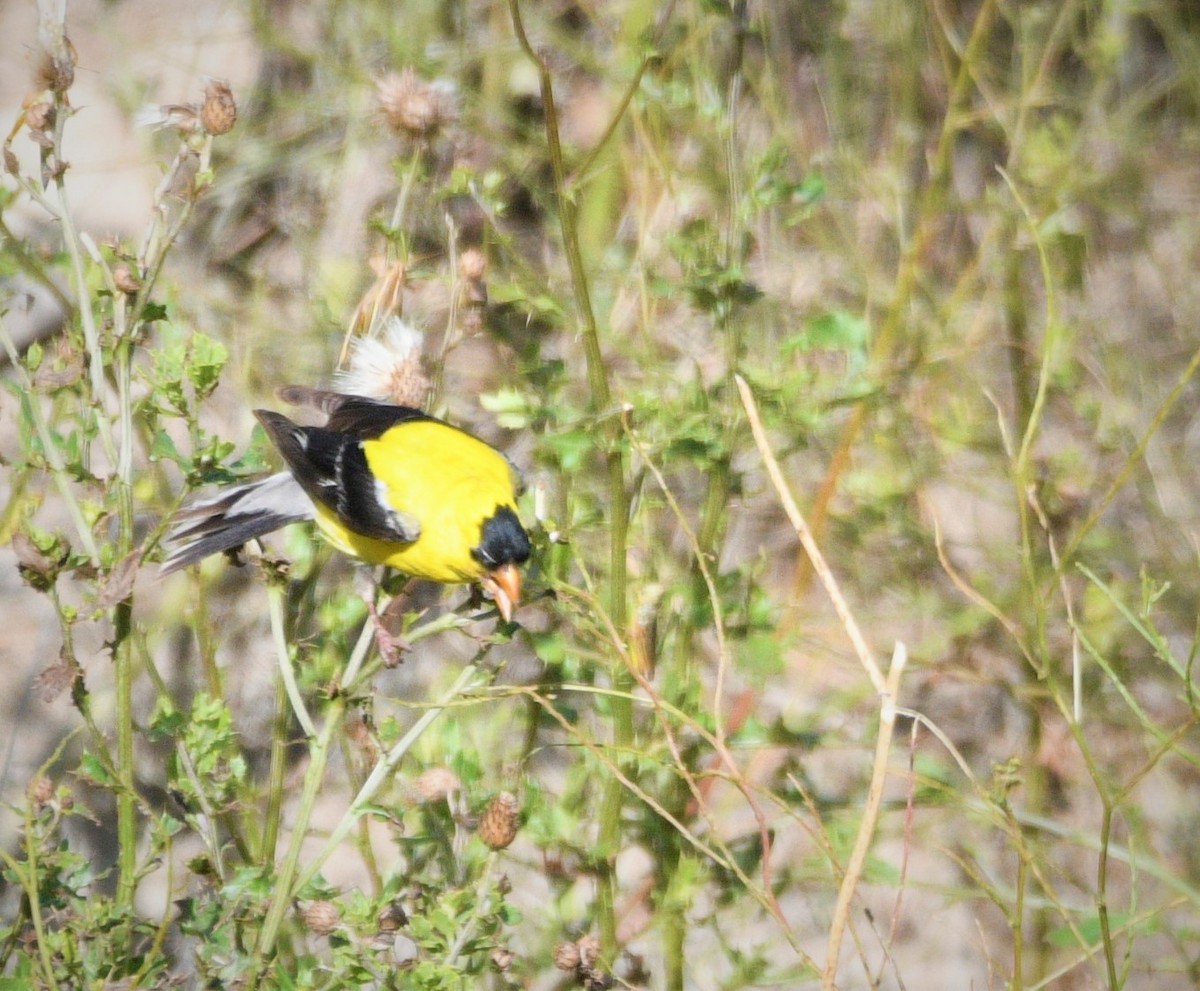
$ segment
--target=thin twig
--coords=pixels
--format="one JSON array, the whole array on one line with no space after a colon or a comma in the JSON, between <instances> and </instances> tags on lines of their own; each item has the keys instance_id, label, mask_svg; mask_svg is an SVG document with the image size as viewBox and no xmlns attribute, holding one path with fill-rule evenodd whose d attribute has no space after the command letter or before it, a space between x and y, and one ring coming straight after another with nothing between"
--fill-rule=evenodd
<instances>
[{"instance_id":1,"label":"thin twig","mask_svg":"<svg viewBox=\"0 0 1200 991\"><path fill-rule=\"evenodd\" d=\"M831 601L861 663L878 694L887 693L887 682L862 634L810 529L791 494L765 433L755 400L745 380L739 375L734 375L735 380L758 448L783 507Z\"/></svg>"},{"instance_id":2,"label":"thin twig","mask_svg":"<svg viewBox=\"0 0 1200 991\"><path fill-rule=\"evenodd\" d=\"M309 740L317 736L317 730L305 705L297 683L284 627L283 589L279 582L273 581L268 583L268 597L269 615L279 674L292 710Z\"/></svg>"},{"instance_id":3,"label":"thin twig","mask_svg":"<svg viewBox=\"0 0 1200 991\"><path fill-rule=\"evenodd\" d=\"M866 801L854 847L841 883L830 929L826 964L822 981L823 991L834 991L842 939L849 917L851 904L863 873L878 819L888 770L888 760L897 713L896 701L901 677L907 660L907 652L902 642L897 642L893 655L881 701L880 722L871 778Z\"/></svg>"},{"instance_id":4,"label":"thin twig","mask_svg":"<svg viewBox=\"0 0 1200 991\"><path fill-rule=\"evenodd\" d=\"M436 720L455 698L466 690L477 673L476 665L467 665L441 699L427 710L376 765L345 813L316 856L312 858L295 884L295 890L299 891L312 880L330 855L334 853L364 813L382 785L390 779L395 768L431 724Z\"/></svg>"}]
</instances>

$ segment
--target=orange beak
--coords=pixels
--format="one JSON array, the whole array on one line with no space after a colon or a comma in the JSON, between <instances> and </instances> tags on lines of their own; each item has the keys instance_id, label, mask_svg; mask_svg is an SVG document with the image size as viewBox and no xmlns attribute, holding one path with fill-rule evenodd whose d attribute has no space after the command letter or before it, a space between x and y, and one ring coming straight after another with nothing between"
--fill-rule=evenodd
<instances>
[{"instance_id":1,"label":"orange beak","mask_svg":"<svg viewBox=\"0 0 1200 991\"><path fill-rule=\"evenodd\" d=\"M513 614L520 600L521 586L521 574L516 565L512 563L507 563L486 574L481 580L481 585L490 595L505 622L511 622Z\"/></svg>"}]
</instances>

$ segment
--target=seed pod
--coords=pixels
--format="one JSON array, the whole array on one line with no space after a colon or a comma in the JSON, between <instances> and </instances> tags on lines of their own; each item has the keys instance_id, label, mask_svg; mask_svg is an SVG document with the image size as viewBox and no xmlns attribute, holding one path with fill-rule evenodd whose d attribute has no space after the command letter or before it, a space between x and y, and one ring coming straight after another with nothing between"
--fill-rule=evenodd
<instances>
[{"instance_id":1,"label":"seed pod","mask_svg":"<svg viewBox=\"0 0 1200 991\"><path fill-rule=\"evenodd\" d=\"M40 776L30 782L27 788L27 796L32 804L36 807L40 807L49 803L54 795L54 784L48 777Z\"/></svg>"},{"instance_id":2,"label":"seed pod","mask_svg":"<svg viewBox=\"0 0 1200 991\"><path fill-rule=\"evenodd\" d=\"M580 961L579 947L573 942L564 942L557 945L553 954L554 965L557 969L568 972L574 971L579 967Z\"/></svg>"},{"instance_id":3,"label":"seed pod","mask_svg":"<svg viewBox=\"0 0 1200 991\"><path fill-rule=\"evenodd\" d=\"M317 935L330 935L340 924L341 920L339 908L330 901L320 900L309 903L301 912L301 917L306 927L313 933Z\"/></svg>"},{"instance_id":4,"label":"seed pod","mask_svg":"<svg viewBox=\"0 0 1200 991\"><path fill-rule=\"evenodd\" d=\"M128 263L122 262L113 267L113 278L114 284L118 291L127 295L136 295L142 284Z\"/></svg>"},{"instance_id":5,"label":"seed pod","mask_svg":"<svg viewBox=\"0 0 1200 991\"><path fill-rule=\"evenodd\" d=\"M586 935L577 940L577 947L580 959L580 966L585 970L589 971L593 970L598 960L600 947L599 940L590 935Z\"/></svg>"},{"instance_id":6,"label":"seed pod","mask_svg":"<svg viewBox=\"0 0 1200 991\"><path fill-rule=\"evenodd\" d=\"M503 849L510 845L515 838L518 830L519 804L515 796L508 792L502 792L492 799L484 811L477 831L480 838L487 846L494 850Z\"/></svg>"},{"instance_id":7,"label":"seed pod","mask_svg":"<svg viewBox=\"0 0 1200 991\"><path fill-rule=\"evenodd\" d=\"M453 91L446 83L430 84L418 78L410 67L399 73L390 73L377 82L377 99L385 120L389 127L398 134L415 139L431 139L447 124L456 119L457 113Z\"/></svg>"},{"instance_id":8,"label":"seed pod","mask_svg":"<svg viewBox=\"0 0 1200 991\"><path fill-rule=\"evenodd\" d=\"M415 783L416 790L422 801L426 803L432 803L446 800L451 793L462 788L460 779L449 768L439 766L427 769L417 779Z\"/></svg>"},{"instance_id":9,"label":"seed pod","mask_svg":"<svg viewBox=\"0 0 1200 991\"><path fill-rule=\"evenodd\" d=\"M210 80L205 89L205 97L200 113L201 122L206 132L212 135L225 134L233 128L237 119L237 108L231 89L224 81Z\"/></svg>"}]
</instances>

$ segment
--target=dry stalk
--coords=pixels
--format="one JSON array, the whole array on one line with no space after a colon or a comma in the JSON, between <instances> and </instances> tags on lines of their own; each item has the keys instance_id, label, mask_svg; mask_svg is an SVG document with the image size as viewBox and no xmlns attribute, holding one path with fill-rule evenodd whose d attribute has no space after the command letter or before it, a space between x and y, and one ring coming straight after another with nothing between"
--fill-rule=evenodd
<instances>
[{"instance_id":1,"label":"dry stalk","mask_svg":"<svg viewBox=\"0 0 1200 991\"><path fill-rule=\"evenodd\" d=\"M887 765L897 713L897 700L900 681L907 659L904 643L896 642L886 679L871 652L809 527L792 496L768 441L753 395L742 376L734 376L757 447L783 506L822 584L830 598L863 668L881 698L880 724L867 799L853 850L841 883L830 928L826 963L822 980L823 991L834 989L841 946L855 892L863 873L878 819L888 769Z\"/></svg>"},{"instance_id":2,"label":"dry stalk","mask_svg":"<svg viewBox=\"0 0 1200 991\"><path fill-rule=\"evenodd\" d=\"M765 433L755 400L745 380L739 375L734 375L758 450L782 504L823 586L828 594L858 658L877 693L884 694L887 690L885 678L850 610L833 574L815 541L813 534L791 494Z\"/></svg>"},{"instance_id":3,"label":"dry stalk","mask_svg":"<svg viewBox=\"0 0 1200 991\"><path fill-rule=\"evenodd\" d=\"M850 908L858 883L862 876L878 819L888 769L887 765L897 713L896 700L901 676L907 661L907 652L903 643L897 641L887 676L886 687L881 700L880 724L867 799L853 850L840 886L829 934L826 965L822 979L822 991L833 991L843 935L849 919Z\"/></svg>"}]
</instances>

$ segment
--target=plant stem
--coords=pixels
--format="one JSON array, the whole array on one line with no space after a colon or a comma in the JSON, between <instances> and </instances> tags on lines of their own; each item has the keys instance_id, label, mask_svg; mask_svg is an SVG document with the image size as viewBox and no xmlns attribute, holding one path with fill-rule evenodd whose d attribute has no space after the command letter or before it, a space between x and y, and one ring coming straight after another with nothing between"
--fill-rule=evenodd
<instances>
[{"instance_id":1,"label":"plant stem","mask_svg":"<svg viewBox=\"0 0 1200 991\"><path fill-rule=\"evenodd\" d=\"M259 864L268 869L273 866L277 847L284 793L290 707L281 672L276 673L276 704L273 719L270 765L266 811L259 853Z\"/></svg>"},{"instance_id":2,"label":"plant stem","mask_svg":"<svg viewBox=\"0 0 1200 991\"><path fill-rule=\"evenodd\" d=\"M295 678L295 673L286 637L283 604L283 588L280 581L272 580L268 585L268 601L272 637L275 648L278 673L293 711L307 737L311 738L316 736L316 729L305 705Z\"/></svg>"},{"instance_id":3,"label":"plant stem","mask_svg":"<svg viewBox=\"0 0 1200 991\"><path fill-rule=\"evenodd\" d=\"M24 868L4 851L0 849L0 857L18 879L30 907L30 916L47 985L52 991L57 991L58 986L53 967L53 962L47 942L45 925L41 912L41 897L38 886L37 840L32 813L27 807L25 815L26 864Z\"/></svg>"},{"instance_id":4,"label":"plant stem","mask_svg":"<svg viewBox=\"0 0 1200 991\"><path fill-rule=\"evenodd\" d=\"M320 851L308 864L296 885L299 890L313 879L324 863L343 841L364 813L378 791L413 745L453 700L467 688L475 676L477 670L474 665L467 665L453 684L436 704L427 710L376 765Z\"/></svg>"},{"instance_id":5,"label":"plant stem","mask_svg":"<svg viewBox=\"0 0 1200 991\"><path fill-rule=\"evenodd\" d=\"M276 942L284 917L299 887L295 883L301 854L318 793L323 782L325 769L334 735L340 730L347 705L347 698L340 694L329 704L324 724L318 736L310 742L310 758L286 856L276 875L274 897L260 933L255 953L256 963L249 987L258 988L273 956Z\"/></svg>"},{"instance_id":6,"label":"plant stem","mask_svg":"<svg viewBox=\"0 0 1200 991\"><path fill-rule=\"evenodd\" d=\"M1108 909L1107 876L1108 866L1108 855L1114 810L1112 803L1103 795L1104 800L1097 871L1097 909L1102 939L1109 986L1109 991L1119 991L1120 985L1116 968L1115 952Z\"/></svg>"},{"instance_id":7,"label":"plant stem","mask_svg":"<svg viewBox=\"0 0 1200 991\"><path fill-rule=\"evenodd\" d=\"M581 330L591 404L597 414L607 413L611 403L611 391L576 226L577 207L568 189L553 84L549 69L528 38L520 12L519 0L509 0L510 15L520 48L537 69L544 111L547 149L553 174L563 248L568 262ZM607 610L616 630L626 629L627 540L629 505L626 478L626 455L615 417L611 419L604 434L609 446L605 454L608 496L609 562ZM613 775L605 781L599 808L597 909L604 957L611 960L617 952L615 858L621 843L621 825L625 791L620 779ZM623 663L613 663L611 678L615 693L611 704L613 740L618 766L631 778L635 772L627 755L634 741L633 707L626 697L635 684L632 674Z\"/></svg>"},{"instance_id":8,"label":"plant stem","mask_svg":"<svg viewBox=\"0 0 1200 991\"><path fill-rule=\"evenodd\" d=\"M120 786L117 795L118 873L117 905L127 909L132 907L136 884L137 829L134 775L134 743L132 707L133 655L131 639L132 601L128 597L114 608L114 650L116 690L117 767Z\"/></svg>"}]
</instances>

